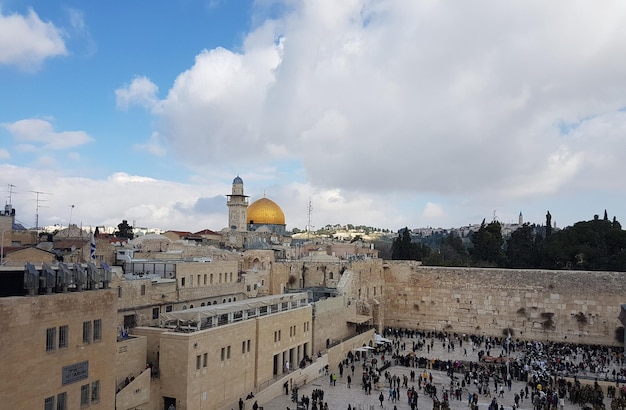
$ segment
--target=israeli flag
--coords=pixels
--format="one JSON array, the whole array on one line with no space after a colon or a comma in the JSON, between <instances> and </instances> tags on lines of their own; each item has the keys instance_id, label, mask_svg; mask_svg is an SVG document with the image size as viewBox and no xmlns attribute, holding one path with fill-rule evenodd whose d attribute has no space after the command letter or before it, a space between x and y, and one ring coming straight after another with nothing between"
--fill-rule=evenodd
<instances>
[{"instance_id":1,"label":"israeli flag","mask_svg":"<svg viewBox=\"0 0 626 410\"><path fill-rule=\"evenodd\" d=\"M95 260L96 247L95 238L93 232L91 233L90 244L90 258L91 260Z\"/></svg>"}]
</instances>

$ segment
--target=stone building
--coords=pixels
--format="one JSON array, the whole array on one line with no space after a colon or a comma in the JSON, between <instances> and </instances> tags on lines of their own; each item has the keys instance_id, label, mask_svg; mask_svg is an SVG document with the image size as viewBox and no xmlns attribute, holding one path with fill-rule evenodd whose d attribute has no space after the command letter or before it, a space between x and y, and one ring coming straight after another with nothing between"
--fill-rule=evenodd
<instances>
[{"instance_id":1,"label":"stone building","mask_svg":"<svg viewBox=\"0 0 626 410\"><path fill-rule=\"evenodd\" d=\"M115 409L115 389L112 365L114 361L116 345L116 299L114 290L100 288L100 283L92 290L67 292L53 287L51 293L38 294L0 297L0 333L2 337L0 356L2 367L2 408L61 410L88 407L94 409ZM0 268L0 287L7 289L24 288L24 273L10 268Z\"/></svg>"}]
</instances>

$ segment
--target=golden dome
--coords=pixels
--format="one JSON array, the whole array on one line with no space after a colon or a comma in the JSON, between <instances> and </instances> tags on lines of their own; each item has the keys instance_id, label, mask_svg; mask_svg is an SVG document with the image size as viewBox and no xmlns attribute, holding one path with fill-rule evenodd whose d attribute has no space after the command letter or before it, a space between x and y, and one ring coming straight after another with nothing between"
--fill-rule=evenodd
<instances>
[{"instance_id":1,"label":"golden dome","mask_svg":"<svg viewBox=\"0 0 626 410\"><path fill-rule=\"evenodd\" d=\"M285 225L285 219L282 209L274 202L267 198L261 198L248 206L247 211L247 224L264 225L268 224L277 225Z\"/></svg>"}]
</instances>

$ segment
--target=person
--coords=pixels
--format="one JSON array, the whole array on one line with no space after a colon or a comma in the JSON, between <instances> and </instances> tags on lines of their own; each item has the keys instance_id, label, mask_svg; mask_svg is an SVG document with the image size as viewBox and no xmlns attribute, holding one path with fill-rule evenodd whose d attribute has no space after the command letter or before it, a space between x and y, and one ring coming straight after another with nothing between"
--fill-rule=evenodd
<instances>
[{"instance_id":1,"label":"person","mask_svg":"<svg viewBox=\"0 0 626 410\"><path fill-rule=\"evenodd\" d=\"M379 399L381 407L383 407L384 396L382 392L381 392L379 396Z\"/></svg>"},{"instance_id":2,"label":"person","mask_svg":"<svg viewBox=\"0 0 626 410\"><path fill-rule=\"evenodd\" d=\"M285 381L284 386L286 396L287 395L289 394L289 385L288 381Z\"/></svg>"},{"instance_id":3,"label":"person","mask_svg":"<svg viewBox=\"0 0 626 410\"><path fill-rule=\"evenodd\" d=\"M285 369L287 373L289 373L289 369L290 371L289 366L290 366L289 361L286 361L285 365Z\"/></svg>"},{"instance_id":4,"label":"person","mask_svg":"<svg viewBox=\"0 0 626 410\"><path fill-rule=\"evenodd\" d=\"M251 392L247 395L246 400L253 398L254 398L254 396L253 392Z\"/></svg>"},{"instance_id":5,"label":"person","mask_svg":"<svg viewBox=\"0 0 626 410\"><path fill-rule=\"evenodd\" d=\"M174 404L170 404L170 407L169 405L168 410L175 410L175 408Z\"/></svg>"},{"instance_id":6,"label":"person","mask_svg":"<svg viewBox=\"0 0 626 410\"><path fill-rule=\"evenodd\" d=\"M258 406L259 407L257 402L255 399L255 403L254 401L252 408L254 409L252 410L258 410Z\"/></svg>"},{"instance_id":7,"label":"person","mask_svg":"<svg viewBox=\"0 0 626 410\"><path fill-rule=\"evenodd\" d=\"M238 404L239 406L239 410L243 410L244 404L244 402L242 398L240 397Z\"/></svg>"},{"instance_id":8,"label":"person","mask_svg":"<svg viewBox=\"0 0 626 410\"><path fill-rule=\"evenodd\" d=\"M350 375L348 375L347 378L347 387L350 388L351 384L351 382L352 380Z\"/></svg>"}]
</instances>

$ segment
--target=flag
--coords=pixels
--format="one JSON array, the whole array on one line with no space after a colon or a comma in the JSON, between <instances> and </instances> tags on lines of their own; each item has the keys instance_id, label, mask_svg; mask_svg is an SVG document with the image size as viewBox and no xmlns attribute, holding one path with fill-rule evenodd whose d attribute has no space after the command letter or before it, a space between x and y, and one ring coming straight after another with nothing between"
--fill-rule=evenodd
<instances>
[{"instance_id":1,"label":"flag","mask_svg":"<svg viewBox=\"0 0 626 410\"><path fill-rule=\"evenodd\" d=\"M91 233L90 244L90 258L91 260L95 260L96 247L95 238L93 233Z\"/></svg>"}]
</instances>

